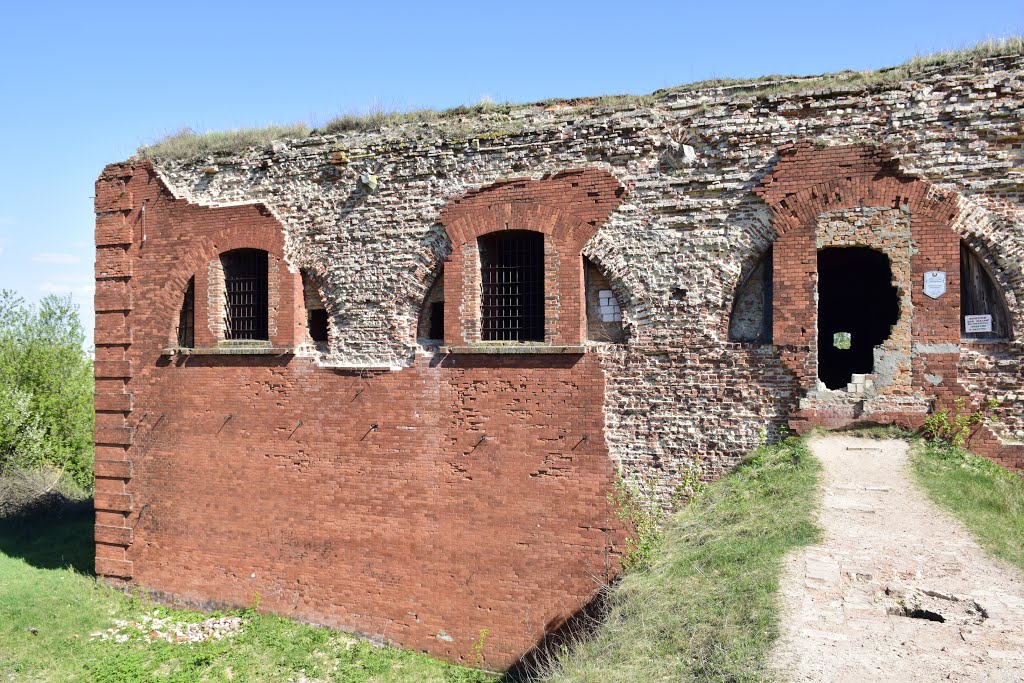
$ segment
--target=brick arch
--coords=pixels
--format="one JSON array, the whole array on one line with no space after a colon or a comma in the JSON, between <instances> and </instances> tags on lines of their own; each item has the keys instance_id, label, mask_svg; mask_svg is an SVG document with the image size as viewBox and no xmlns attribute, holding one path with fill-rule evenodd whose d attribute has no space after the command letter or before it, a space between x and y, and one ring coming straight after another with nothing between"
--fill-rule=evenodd
<instances>
[{"instance_id":1,"label":"brick arch","mask_svg":"<svg viewBox=\"0 0 1024 683\"><path fill-rule=\"evenodd\" d=\"M451 243L451 252L445 263L445 340L452 345L479 343L479 258L476 239L487 234L508 230L523 230L544 233L545 240L545 343L557 345L579 345L586 339L582 259L583 248L597 233L599 227L622 200L626 189L605 169L591 167L546 175L539 179L510 179L491 184L453 200L443 209L438 219Z\"/></svg>"},{"instance_id":2,"label":"brick arch","mask_svg":"<svg viewBox=\"0 0 1024 683\"><path fill-rule=\"evenodd\" d=\"M723 291L728 297L721 302L721 313L717 330L720 339L725 340L730 343L761 344L760 342L733 342L729 340L729 333L735 311L736 301L741 289L751 277L756 269L766 257L774 245L774 241L765 241L746 251L741 260L741 267L736 276L730 279ZM763 344L772 344L771 339Z\"/></svg>"},{"instance_id":3,"label":"brick arch","mask_svg":"<svg viewBox=\"0 0 1024 683\"><path fill-rule=\"evenodd\" d=\"M1018 270L1001 252L1002 247L987 235L995 233L989 214L953 191L943 189L903 171L892 153L884 147L865 145L821 148L807 142L782 147L778 163L755 191L769 206L777 235L774 258L775 299L774 342L781 347L782 360L795 372L804 390L813 388L817 373L814 332L817 316L815 301L819 217L827 213L855 210L861 218L873 210L885 211L894 223L900 215L908 224L912 326L908 338L919 351L903 357L910 366L910 383L891 395L911 399L918 394L948 406L958 395L974 400L959 378L960 343L959 260L960 241L985 247L989 261L1008 266L999 282L1006 294L1012 294L1021 280ZM978 451L1006 464L1020 466L1020 450L1002 443L987 427L979 430ZM898 401L859 418L917 426L925 419L921 412L902 413ZM846 418L812 408L801 410L790 423L801 431L813 424L839 426ZM947 292L939 299L930 299L921 292L924 271L939 270L947 272Z\"/></svg>"},{"instance_id":4,"label":"brick arch","mask_svg":"<svg viewBox=\"0 0 1024 683\"><path fill-rule=\"evenodd\" d=\"M1009 314L1013 339L1018 339L1024 328L1024 309L1021 304L1024 299L1024 270L1019 259L1012 253L1013 245L998 236L1020 232L1009 225L1010 219L1000 217L969 199L959 196L960 209L951 227L975 254L982 260L994 282L999 286Z\"/></svg>"},{"instance_id":5,"label":"brick arch","mask_svg":"<svg viewBox=\"0 0 1024 683\"><path fill-rule=\"evenodd\" d=\"M631 329L639 325L639 308L647 300L646 291L635 270L629 267L629 263L615 252L615 246L610 240L602 239L602 235L598 234L584 245L581 254L598 267L607 279L617 299L624 316L623 323L628 339L631 334Z\"/></svg>"},{"instance_id":6,"label":"brick arch","mask_svg":"<svg viewBox=\"0 0 1024 683\"><path fill-rule=\"evenodd\" d=\"M398 302L398 334L406 340L411 353L415 352L418 326L423 305L431 289L440 277L442 268L452 252L452 245L443 225L435 222L420 240L415 263L405 283Z\"/></svg>"},{"instance_id":7,"label":"brick arch","mask_svg":"<svg viewBox=\"0 0 1024 683\"><path fill-rule=\"evenodd\" d=\"M292 346L302 338L299 334L304 323L295 306L301 307L301 279L296 268L294 273L284 255L284 241L282 228L261 203L234 207L205 207L176 199L170 210L171 217L189 216L186 220L201 220L208 223L224 222L228 225L208 235L190 241L188 249L181 252L167 275L160 299L154 303L154 311L163 320L162 327L168 330L168 339L173 340L184 289L191 277L196 277L195 325L197 346L214 344L217 340L210 333L207 323L209 316L209 264L221 254L238 249L258 249L266 252L275 258L284 266L278 272L276 333L270 336L280 346ZM189 214L202 214L200 218Z\"/></svg>"},{"instance_id":8,"label":"brick arch","mask_svg":"<svg viewBox=\"0 0 1024 683\"><path fill-rule=\"evenodd\" d=\"M541 232L578 253L597 232L597 226L584 221L579 217L552 206L542 204L506 202L501 204L469 209L444 226L454 249L487 234L508 230L520 230Z\"/></svg>"},{"instance_id":9,"label":"brick arch","mask_svg":"<svg viewBox=\"0 0 1024 683\"><path fill-rule=\"evenodd\" d=\"M912 257L912 283L918 283L926 270L945 270L948 275L948 291L942 301L928 299L913 285L914 339L932 344L959 343L959 238L951 228L961 211L957 195L941 189L902 171L890 151L883 147L860 145L821 148L811 143L800 143L780 148L780 160L755 191L769 206L777 236L774 254L775 301L784 303L775 307L773 343L784 347L787 363L798 374L805 389L813 388L816 376L815 325L817 314L814 298L816 285L816 233L819 216L831 212L868 208L891 209L909 217L910 230L918 249Z\"/></svg>"}]
</instances>

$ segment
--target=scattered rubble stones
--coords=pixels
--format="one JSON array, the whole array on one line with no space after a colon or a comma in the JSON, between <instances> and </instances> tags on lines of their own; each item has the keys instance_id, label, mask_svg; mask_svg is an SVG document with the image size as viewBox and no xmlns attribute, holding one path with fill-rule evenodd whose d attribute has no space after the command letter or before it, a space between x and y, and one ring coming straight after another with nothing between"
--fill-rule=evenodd
<instances>
[{"instance_id":1,"label":"scattered rubble stones","mask_svg":"<svg viewBox=\"0 0 1024 683\"><path fill-rule=\"evenodd\" d=\"M93 640L111 640L120 644L139 637L146 643L161 641L173 644L200 643L209 640L220 640L238 635L242 632L245 622L241 617L230 616L209 618L199 622L178 621L174 619L173 615L161 616L160 610L156 610L150 615L145 615L133 620L114 620L114 626L104 631L89 634Z\"/></svg>"}]
</instances>

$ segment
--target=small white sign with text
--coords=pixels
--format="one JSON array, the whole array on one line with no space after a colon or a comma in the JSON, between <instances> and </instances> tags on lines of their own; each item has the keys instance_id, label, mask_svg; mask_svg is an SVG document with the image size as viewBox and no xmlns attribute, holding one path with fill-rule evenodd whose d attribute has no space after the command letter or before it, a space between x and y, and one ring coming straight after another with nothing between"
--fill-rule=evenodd
<instances>
[{"instance_id":1,"label":"small white sign with text","mask_svg":"<svg viewBox=\"0 0 1024 683\"><path fill-rule=\"evenodd\" d=\"M964 316L965 324L965 332L969 333L988 332L992 332L992 315L985 314L983 315L968 315Z\"/></svg>"},{"instance_id":2,"label":"small white sign with text","mask_svg":"<svg viewBox=\"0 0 1024 683\"><path fill-rule=\"evenodd\" d=\"M946 292L946 273L943 271L929 271L924 274L924 285L923 290L926 295L931 298L936 299L941 296Z\"/></svg>"}]
</instances>

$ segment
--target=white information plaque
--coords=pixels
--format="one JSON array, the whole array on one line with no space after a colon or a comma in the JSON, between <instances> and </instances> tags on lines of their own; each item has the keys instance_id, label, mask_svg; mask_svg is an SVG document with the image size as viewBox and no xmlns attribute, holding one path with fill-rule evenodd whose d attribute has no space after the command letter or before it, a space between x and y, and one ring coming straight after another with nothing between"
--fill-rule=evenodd
<instances>
[{"instance_id":1,"label":"white information plaque","mask_svg":"<svg viewBox=\"0 0 1024 683\"><path fill-rule=\"evenodd\" d=\"M988 314L983 315L968 315L964 316L965 324L965 332L969 333L988 332L992 332L992 316Z\"/></svg>"},{"instance_id":2,"label":"white information plaque","mask_svg":"<svg viewBox=\"0 0 1024 683\"><path fill-rule=\"evenodd\" d=\"M926 296L935 299L943 295L946 291L946 273L943 271L929 271L924 274L924 285L923 290Z\"/></svg>"}]
</instances>

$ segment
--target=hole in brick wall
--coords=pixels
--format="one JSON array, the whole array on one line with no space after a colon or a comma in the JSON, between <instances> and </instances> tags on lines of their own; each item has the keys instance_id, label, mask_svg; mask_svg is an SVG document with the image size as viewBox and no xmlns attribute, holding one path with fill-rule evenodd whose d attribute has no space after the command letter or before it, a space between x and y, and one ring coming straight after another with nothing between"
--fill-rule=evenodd
<instances>
[{"instance_id":1,"label":"hole in brick wall","mask_svg":"<svg viewBox=\"0 0 1024 683\"><path fill-rule=\"evenodd\" d=\"M770 246L736 290L729 322L729 342L771 343L773 334L773 250Z\"/></svg>"},{"instance_id":2,"label":"hole in brick wall","mask_svg":"<svg viewBox=\"0 0 1024 683\"><path fill-rule=\"evenodd\" d=\"M892 283L891 265L887 256L879 251L865 247L830 247L818 251L818 377L830 389L844 388L851 380L853 374L871 374L874 369L874 348L889 338L892 327L898 320L900 312L898 291ZM849 339L849 348L836 347L836 334L846 334Z\"/></svg>"},{"instance_id":3,"label":"hole in brick wall","mask_svg":"<svg viewBox=\"0 0 1024 683\"><path fill-rule=\"evenodd\" d=\"M444 301L430 302L429 323L429 337L432 339L443 339L444 335Z\"/></svg>"}]
</instances>

